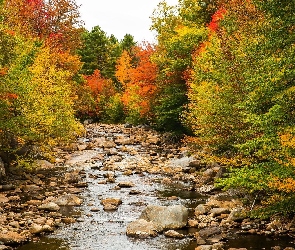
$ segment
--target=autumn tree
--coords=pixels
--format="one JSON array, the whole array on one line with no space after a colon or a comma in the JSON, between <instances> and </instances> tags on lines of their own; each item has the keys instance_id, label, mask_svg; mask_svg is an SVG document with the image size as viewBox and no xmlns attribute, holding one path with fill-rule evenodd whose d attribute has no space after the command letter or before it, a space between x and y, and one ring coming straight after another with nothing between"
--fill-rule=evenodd
<instances>
[{"instance_id":1,"label":"autumn tree","mask_svg":"<svg viewBox=\"0 0 295 250\"><path fill-rule=\"evenodd\" d=\"M52 0L48 1L42 0L5 0L3 8L4 8L5 23L9 24L11 29L27 37L32 37L39 38L42 40L47 40L48 44L54 47L58 47L65 51L69 50L73 54L80 44L80 37L82 30L82 22L79 20L80 16L76 2L72 0Z\"/></svg>"},{"instance_id":2,"label":"autumn tree","mask_svg":"<svg viewBox=\"0 0 295 250\"><path fill-rule=\"evenodd\" d=\"M54 145L74 139L82 131L82 127L75 117L74 103L76 96L74 90L76 76L80 69L81 62L74 52L77 47L79 38L79 30L75 25L79 24L76 6L72 1L49 1L5 0L0 11L1 20L0 29L0 49L4 51L0 58L0 141L1 147L0 156L14 156L25 152L33 156L48 157ZM5 158L6 163L12 159ZM57 31L61 33L57 35Z\"/></svg>"},{"instance_id":3,"label":"autumn tree","mask_svg":"<svg viewBox=\"0 0 295 250\"><path fill-rule=\"evenodd\" d=\"M99 26L95 26L91 31L85 31L82 37L83 46L79 50L78 52L81 57L82 62L84 63L82 68L81 73L85 75L92 75L95 70L99 70L102 76L106 78L112 79L113 82L117 83L117 80L115 76L116 66L118 58L119 58L124 50L130 52L135 44L134 39L131 35L125 35L121 42L114 35L108 36Z\"/></svg>"},{"instance_id":4,"label":"autumn tree","mask_svg":"<svg viewBox=\"0 0 295 250\"><path fill-rule=\"evenodd\" d=\"M185 109L185 106L188 102L186 94L187 90L186 81L188 71L192 66L192 55L194 51L207 37L207 31L206 26L209 15L207 9L214 7L205 4L201 4L196 0L183 0L176 6L169 6L164 2L160 3L158 7L155 11L152 18L153 23L152 28L157 34L158 46L152 60L159 66L158 85L159 90L157 100L154 104L155 120L158 128L164 130L177 131L185 131L180 118L182 113Z\"/></svg>"},{"instance_id":5,"label":"autumn tree","mask_svg":"<svg viewBox=\"0 0 295 250\"><path fill-rule=\"evenodd\" d=\"M234 187L253 195L253 200L260 204L269 204L272 209L264 211L260 216L267 216L272 213L283 212L294 212L294 197L292 189L294 183L293 118L293 99L292 95L294 87L292 84L294 76L293 63L294 46L292 46L293 32L292 18L284 18L291 15L294 3L277 4L271 1L250 1L234 0L230 1L217 1L222 5L212 17L208 27L209 36L194 53L193 69L191 75L189 94L189 111L186 116L198 141L222 161L227 160L236 164L228 178L223 179L218 183L227 188ZM229 157L236 160L230 161Z\"/></svg>"},{"instance_id":6,"label":"autumn tree","mask_svg":"<svg viewBox=\"0 0 295 250\"><path fill-rule=\"evenodd\" d=\"M157 70L157 66L151 60L151 56L154 52L154 49L152 45L148 43L145 43L141 46L137 46L133 48L132 52L134 61L128 52L124 50L118 61L117 66L116 76L119 81L122 85L123 94L122 97L123 102L127 116L127 120L132 123L139 123L150 119L151 113L151 103L154 97L156 88L155 81L156 83Z\"/></svg>"}]
</instances>

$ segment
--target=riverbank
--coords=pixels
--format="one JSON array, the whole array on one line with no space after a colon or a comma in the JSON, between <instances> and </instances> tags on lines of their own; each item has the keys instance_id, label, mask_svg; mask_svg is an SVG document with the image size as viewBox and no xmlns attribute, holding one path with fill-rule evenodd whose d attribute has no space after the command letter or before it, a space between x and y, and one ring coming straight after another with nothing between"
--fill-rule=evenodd
<instances>
[{"instance_id":1,"label":"riverbank","mask_svg":"<svg viewBox=\"0 0 295 250\"><path fill-rule=\"evenodd\" d=\"M1 187L0 200L1 217L0 224L0 233L1 249L6 249L27 243L24 247L44 235L51 234L61 238L64 233L74 244L69 244L69 249L84 249L88 247L92 249L115 249L119 246L129 249L197 249L227 249L227 244L234 235L269 237L285 237L286 245L271 245L280 249L294 245L291 237L295 232L294 220L283 220L279 218L264 221L247 218L246 214L247 208L234 192L222 192L214 188L214 179L222 175L225 169L216 163L208 165L203 163L197 156L189 156L189 150L185 146L172 144L167 138L146 127L132 127L121 125L90 124L86 126L87 136L59 151L55 164L40 160L38 169L34 172L14 172ZM167 206L182 205L188 209L188 214L186 227L173 230L179 234L167 234L168 229L143 239L145 234L138 233L139 239L126 236L127 226L140 217L142 212L148 205ZM97 236L94 240L91 235Z\"/></svg>"}]
</instances>

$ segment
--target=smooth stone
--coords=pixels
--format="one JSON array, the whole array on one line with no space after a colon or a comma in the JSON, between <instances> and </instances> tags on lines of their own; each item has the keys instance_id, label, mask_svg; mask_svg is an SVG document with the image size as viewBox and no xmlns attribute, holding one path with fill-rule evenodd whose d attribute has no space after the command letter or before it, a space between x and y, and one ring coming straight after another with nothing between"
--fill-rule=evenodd
<instances>
[{"instance_id":1,"label":"smooth stone","mask_svg":"<svg viewBox=\"0 0 295 250\"><path fill-rule=\"evenodd\" d=\"M149 222L143 219L138 219L140 220L137 220L128 224L126 232L127 236L139 238L157 237L156 236L158 235L158 231L160 230L157 225L152 222Z\"/></svg>"}]
</instances>

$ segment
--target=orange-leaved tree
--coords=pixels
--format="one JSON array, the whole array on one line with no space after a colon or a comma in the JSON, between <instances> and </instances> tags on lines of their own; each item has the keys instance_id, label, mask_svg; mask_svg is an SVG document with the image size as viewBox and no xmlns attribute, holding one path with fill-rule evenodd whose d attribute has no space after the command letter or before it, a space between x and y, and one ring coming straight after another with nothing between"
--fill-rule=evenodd
<instances>
[{"instance_id":1,"label":"orange-leaved tree","mask_svg":"<svg viewBox=\"0 0 295 250\"><path fill-rule=\"evenodd\" d=\"M123 92L122 99L125 109L127 115L127 119L129 122L136 123L142 122L150 119L151 115L151 103L154 97L156 89L157 65L151 61L151 57L154 52L154 47L148 43L144 43L140 46L135 46L133 49L134 61L132 65L132 59L128 52L124 51L118 61L116 75L118 79L121 83L123 87Z\"/></svg>"},{"instance_id":2,"label":"orange-leaved tree","mask_svg":"<svg viewBox=\"0 0 295 250\"><path fill-rule=\"evenodd\" d=\"M110 79L105 78L101 76L100 70L95 70L93 74L89 76L84 76L85 81L87 86L91 90L93 101L94 99L95 106L92 110L88 110L88 115L94 117L92 118L97 118L105 122L118 122L122 118L122 114L121 110L122 110L120 99L118 96L114 82Z\"/></svg>"}]
</instances>

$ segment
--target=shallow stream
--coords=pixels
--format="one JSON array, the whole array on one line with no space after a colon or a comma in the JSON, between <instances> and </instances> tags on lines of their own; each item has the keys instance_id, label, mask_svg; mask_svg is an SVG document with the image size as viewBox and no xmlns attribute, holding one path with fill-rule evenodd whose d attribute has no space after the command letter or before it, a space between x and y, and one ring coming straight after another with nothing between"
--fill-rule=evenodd
<instances>
[{"instance_id":1,"label":"shallow stream","mask_svg":"<svg viewBox=\"0 0 295 250\"><path fill-rule=\"evenodd\" d=\"M108 182L103 184L104 176L110 172L103 170L103 161L89 162L90 158L97 153L99 149L95 150L87 151L70 159L72 164L79 163L77 167L83 169L86 176L84 180L88 185L80 195L84 200L82 206L71 208L67 211L62 211L78 219L75 223L61 227L52 234L41 238L39 242L32 242L18 248L18 250L101 250L105 249L108 250L157 250L161 249L166 250L193 250L198 246L192 237L181 239L168 238L162 235L155 238L141 239L135 239L126 236L126 228L129 223L137 219L146 205L150 204L157 205L167 205L182 204L189 208L192 216L194 209L198 204L206 202L206 196L200 194L195 191L190 191L190 187L189 183L177 182L163 184L163 176L159 175L144 173L133 173L130 175L124 175L122 171L115 171L111 173L115 175L115 183ZM226 249L233 247L243 247L249 249L271 249L272 246L295 246L291 238L272 239L262 236L238 235L234 235L226 244ZM102 198L121 198L123 202L116 211L104 211L103 207L100 203ZM117 184L122 181L134 182L134 187L116 189ZM190 228L181 230L181 233L188 234L193 234L197 229ZM131 190L137 191L132 194Z\"/></svg>"}]
</instances>

